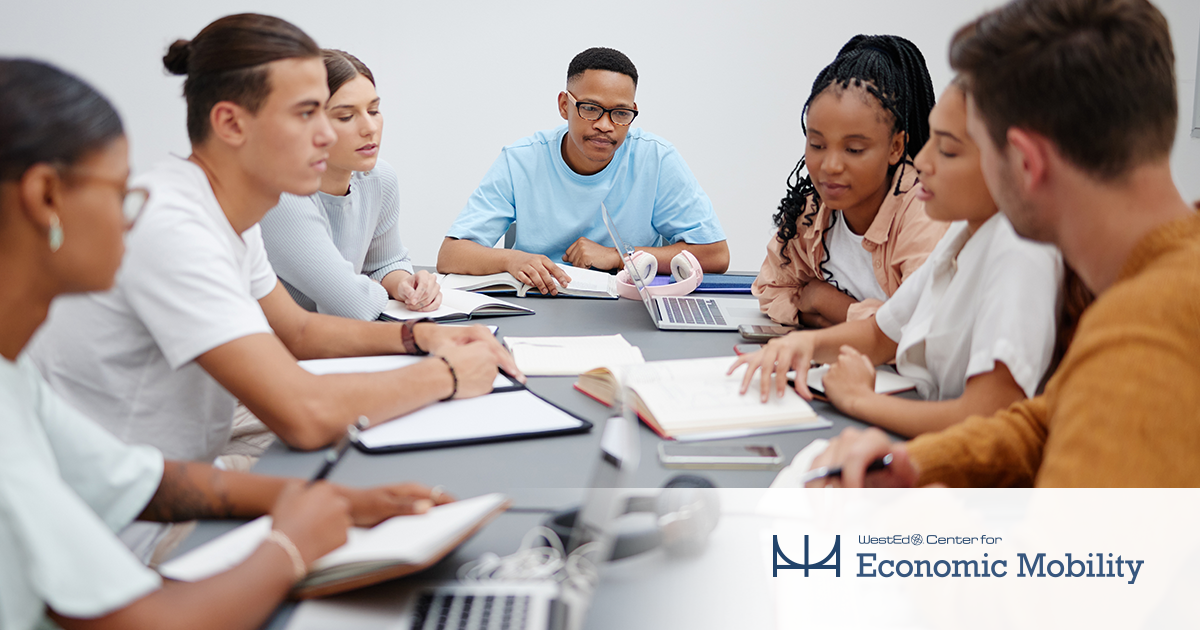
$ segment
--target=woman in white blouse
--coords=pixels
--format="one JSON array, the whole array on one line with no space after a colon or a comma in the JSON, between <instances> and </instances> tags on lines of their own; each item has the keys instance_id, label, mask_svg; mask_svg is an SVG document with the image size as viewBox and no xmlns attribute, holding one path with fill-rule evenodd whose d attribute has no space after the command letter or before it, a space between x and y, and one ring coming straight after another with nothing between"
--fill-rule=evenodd
<instances>
[{"instance_id":1,"label":"woman in white blouse","mask_svg":"<svg viewBox=\"0 0 1200 630\"><path fill-rule=\"evenodd\" d=\"M322 482L307 487L296 481L216 470L205 464L165 461L157 448L123 443L68 404L51 389L23 350L44 320L55 295L110 289L122 259L124 233L144 208L145 192L127 190L128 144L116 112L104 98L80 80L44 63L0 58L0 274L0 448L0 629L19 630L60 626L69 629L130 628L258 628L314 560L344 543L351 523L368 526L395 514L423 512L444 497L414 483L359 491ZM137 559L114 533L136 519L164 522L209 518L250 518L269 513L273 516L273 534L244 562L222 574L196 583L166 582Z\"/></svg>"},{"instance_id":2,"label":"woman in white blouse","mask_svg":"<svg viewBox=\"0 0 1200 630\"><path fill-rule=\"evenodd\" d=\"M748 365L741 388L745 394L756 370L762 370L761 395L765 402L774 388L781 396L787 384L787 370L796 369L796 392L811 400L805 378L812 361L833 364L822 383L829 400L845 413L904 436L939 430L975 414L989 414L1036 392L1053 360L1060 326L1060 290L1065 269L1057 249L1019 238L992 200L983 178L978 149L967 134L965 94L957 85L947 88L930 115L931 137L915 160L923 190L917 192L931 218L954 222L925 263L899 289L872 318L817 331L799 331L771 341L762 351L740 357L733 366ZM877 394L874 389L875 366L895 360L898 373L915 380L922 401Z\"/></svg>"},{"instance_id":3,"label":"woman in white blouse","mask_svg":"<svg viewBox=\"0 0 1200 630\"><path fill-rule=\"evenodd\" d=\"M283 193L278 204L259 222L269 261L291 296L307 310L363 320L377 320L391 297L414 311L432 311L442 303L437 277L425 271L414 272L407 250L401 242L398 175L391 165L379 158L383 120L373 74L360 60L346 52L328 49L321 51L331 95L326 110L338 140L331 148L319 192L304 197Z\"/></svg>"}]
</instances>

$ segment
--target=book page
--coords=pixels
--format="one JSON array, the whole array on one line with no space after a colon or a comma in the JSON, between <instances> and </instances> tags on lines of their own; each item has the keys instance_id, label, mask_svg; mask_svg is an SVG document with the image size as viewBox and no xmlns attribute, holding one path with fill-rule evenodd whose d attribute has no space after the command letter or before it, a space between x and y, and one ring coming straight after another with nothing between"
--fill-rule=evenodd
<instances>
[{"instance_id":1,"label":"book page","mask_svg":"<svg viewBox=\"0 0 1200 630\"><path fill-rule=\"evenodd\" d=\"M613 287L616 277L606 272L564 265L560 265L562 269L571 279L566 290L575 291L615 294Z\"/></svg>"},{"instance_id":2,"label":"book page","mask_svg":"<svg viewBox=\"0 0 1200 630\"><path fill-rule=\"evenodd\" d=\"M645 363L644 358L639 348L632 346L621 334L600 336L520 337L505 337L504 343L511 351L519 369L528 376L575 376L598 367L603 367Z\"/></svg>"},{"instance_id":3,"label":"book page","mask_svg":"<svg viewBox=\"0 0 1200 630\"><path fill-rule=\"evenodd\" d=\"M384 448L476 439L497 438L514 435L574 429L581 426L583 422L527 391L500 392L474 398L441 402L433 404L391 421L375 426L360 434L360 443L367 448Z\"/></svg>"},{"instance_id":4,"label":"book page","mask_svg":"<svg viewBox=\"0 0 1200 630\"><path fill-rule=\"evenodd\" d=\"M508 272L497 273L479 276L456 274L444 274L438 276L438 281L443 289L457 289L467 291L472 291L496 285L502 285L510 287L515 291L524 285Z\"/></svg>"},{"instance_id":5,"label":"book page","mask_svg":"<svg viewBox=\"0 0 1200 630\"><path fill-rule=\"evenodd\" d=\"M414 319L428 318L433 319L452 318L456 316L465 317L482 307L493 306L501 307L506 311L510 311L514 314L533 313L531 309L485 295L470 292L462 290L443 287L442 291L443 299L442 303L437 310L421 312L409 310L400 301L389 299L383 315L399 321Z\"/></svg>"},{"instance_id":6,"label":"book page","mask_svg":"<svg viewBox=\"0 0 1200 630\"><path fill-rule=\"evenodd\" d=\"M750 426L780 426L794 423L801 424L816 418L815 411L790 387L782 398L772 395L766 404L758 397L759 376L755 375L749 392L744 396L739 393L745 366L727 377L726 372L736 358L732 357L707 358L651 362L627 369L626 384L635 391L659 424L668 433L730 430Z\"/></svg>"}]
</instances>

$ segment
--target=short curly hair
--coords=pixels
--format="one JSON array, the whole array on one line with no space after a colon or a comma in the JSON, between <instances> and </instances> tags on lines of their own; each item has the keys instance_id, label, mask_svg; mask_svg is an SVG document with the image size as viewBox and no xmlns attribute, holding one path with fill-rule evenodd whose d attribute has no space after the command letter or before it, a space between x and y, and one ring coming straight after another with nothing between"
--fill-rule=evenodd
<instances>
[{"instance_id":1,"label":"short curly hair","mask_svg":"<svg viewBox=\"0 0 1200 630\"><path fill-rule=\"evenodd\" d=\"M632 61L624 54L614 49L601 47L592 47L576 55L569 64L567 72L567 83L571 82L588 70L604 70L627 75L631 78L636 89L638 81L638 73Z\"/></svg>"}]
</instances>

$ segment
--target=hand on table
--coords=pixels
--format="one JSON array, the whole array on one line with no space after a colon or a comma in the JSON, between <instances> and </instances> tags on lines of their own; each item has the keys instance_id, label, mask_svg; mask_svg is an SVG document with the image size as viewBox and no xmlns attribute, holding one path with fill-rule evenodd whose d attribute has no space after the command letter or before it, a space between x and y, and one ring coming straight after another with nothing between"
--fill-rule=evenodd
<instances>
[{"instance_id":1,"label":"hand on table","mask_svg":"<svg viewBox=\"0 0 1200 630\"><path fill-rule=\"evenodd\" d=\"M354 526L371 527L393 516L420 514L427 512L433 506L453 502L455 498L439 489L432 489L419 483L403 483L364 489L341 487L336 487L340 494L348 500L350 513Z\"/></svg>"},{"instance_id":2,"label":"hand on table","mask_svg":"<svg viewBox=\"0 0 1200 630\"><path fill-rule=\"evenodd\" d=\"M850 346L843 344L837 361L831 364L830 368L823 380L823 386L826 397L839 409L852 416L856 415L854 409L857 401L876 395L874 386L875 380L875 368L869 357Z\"/></svg>"},{"instance_id":3,"label":"hand on table","mask_svg":"<svg viewBox=\"0 0 1200 630\"><path fill-rule=\"evenodd\" d=\"M741 365L747 366L741 386L741 394L746 394L756 371L761 371L761 399L765 404L769 399L771 390L775 390L777 396L783 397L787 387L787 371L795 370L795 390L804 400L811 401L812 396L807 387L807 375L814 352L811 333L800 331L770 340L763 349L757 352L739 356L726 373L730 374Z\"/></svg>"},{"instance_id":4,"label":"hand on table","mask_svg":"<svg viewBox=\"0 0 1200 630\"><path fill-rule=\"evenodd\" d=\"M441 305L443 297L436 276L426 271L422 270L406 276L397 286L399 295L395 296L409 310L419 312L427 312L435 310Z\"/></svg>"},{"instance_id":5,"label":"hand on table","mask_svg":"<svg viewBox=\"0 0 1200 630\"><path fill-rule=\"evenodd\" d=\"M812 469L828 466L842 466L841 478L832 477L815 480L806 486L811 488L830 487L913 487L918 479L918 470L909 457L904 443L892 442L882 430L875 428L862 429L846 428L840 435L832 440L826 450L813 461ZM892 461L886 468L866 474L867 468L872 462L890 453L893 457Z\"/></svg>"},{"instance_id":6,"label":"hand on table","mask_svg":"<svg viewBox=\"0 0 1200 630\"><path fill-rule=\"evenodd\" d=\"M576 267L609 270L622 266L621 256L615 248L602 246L584 237L580 237L566 250L562 260Z\"/></svg>"},{"instance_id":7,"label":"hand on table","mask_svg":"<svg viewBox=\"0 0 1200 630\"><path fill-rule=\"evenodd\" d=\"M456 361L468 361L470 357L486 362L490 361L493 379L497 367L521 382L525 383L525 377L518 369L511 354L495 337L488 328L478 325L463 326L453 325L439 325L432 323L420 323L413 327L414 339L418 347L432 354L446 357L457 370L459 366ZM470 372L458 373L461 395L464 376L470 377ZM489 379L487 391L491 391ZM464 352L463 348L472 348Z\"/></svg>"},{"instance_id":8,"label":"hand on table","mask_svg":"<svg viewBox=\"0 0 1200 630\"><path fill-rule=\"evenodd\" d=\"M519 281L537 288L543 295L557 295L559 286L566 287L571 279L561 268L544 255L515 251L510 254L511 259L505 269Z\"/></svg>"}]
</instances>

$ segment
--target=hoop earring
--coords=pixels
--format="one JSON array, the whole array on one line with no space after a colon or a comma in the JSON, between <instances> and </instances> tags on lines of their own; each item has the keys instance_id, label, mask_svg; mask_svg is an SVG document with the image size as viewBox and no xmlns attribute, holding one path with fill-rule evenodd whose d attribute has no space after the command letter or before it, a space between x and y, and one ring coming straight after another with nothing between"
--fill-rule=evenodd
<instances>
[{"instance_id":1,"label":"hoop earring","mask_svg":"<svg viewBox=\"0 0 1200 630\"><path fill-rule=\"evenodd\" d=\"M51 222L49 230L49 248L52 253L56 252L60 249L64 239L63 231L59 220L56 214L51 214Z\"/></svg>"}]
</instances>

